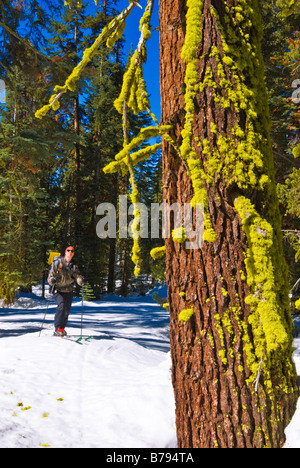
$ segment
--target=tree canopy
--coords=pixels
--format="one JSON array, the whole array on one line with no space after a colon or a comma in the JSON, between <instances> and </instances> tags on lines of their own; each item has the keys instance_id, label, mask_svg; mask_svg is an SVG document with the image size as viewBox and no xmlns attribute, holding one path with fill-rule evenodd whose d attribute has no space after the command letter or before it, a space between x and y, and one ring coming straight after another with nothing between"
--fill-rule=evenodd
<instances>
[{"instance_id":1,"label":"tree canopy","mask_svg":"<svg viewBox=\"0 0 300 468\"><path fill-rule=\"evenodd\" d=\"M65 1L38 2L31 0L26 9L23 2L2 1L1 34L0 39L2 43L1 67L6 89L6 103L1 106L1 220L2 235L0 293L5 302L11 302L18 287L28 288L40 279L45 266L48 251L60 249L72 240L78 247L78 260L83 262L96 295L105 290L109 276L113 277L113 266L117 257L120 262L118 272L120 281L124 283L124 275L130 278L133 272L156 276L157 267L149 254L151 249L158 246L158 239L145 241L137 236L125 244L120 240L100 240L95 236L96 206L103 201L117 203L116 192L111 189L117 186L119 193L129 193L130 201L137 207L134 211L134 226L139 226L138 201L146 199L149 186L162 188L159 152L161 135L172 143L168 126L161 126L150 110L150 103L143 71L147 56L147 43L151 36L152 0L140 5L132 0L122 12L117 10L118 2L106 0L102 6L96 1L92 16L89 12L90 2ZM297 2L261 2L265 37L263 49L272 121L272 140L285 237L286 254L294 283L299 275L298 265L299 233L298 201L299 197L299 165L297 160L299 141L299 107L293 86L297 79L299 59L299 32L297 28L299 14ZM135 7L141 10L141 19L136 31L140 38L137 48L128 60L122 56L122 46L127 18ZM189 150L189 122L188 118L181 148L176 149L184 159ZM189 62L193 48L183 52L183 59ZM207 217L206 237L214 236ZM185 94L187 110L192 104L189 94ZM192 62L186 86L192 81ZM132 248L133 265L126 260ZM121 268L122 258L128 273ZM197 169L190 167L191 174ZM143 268L141 258L145 259Z\"/></svg>"}]
</instances>

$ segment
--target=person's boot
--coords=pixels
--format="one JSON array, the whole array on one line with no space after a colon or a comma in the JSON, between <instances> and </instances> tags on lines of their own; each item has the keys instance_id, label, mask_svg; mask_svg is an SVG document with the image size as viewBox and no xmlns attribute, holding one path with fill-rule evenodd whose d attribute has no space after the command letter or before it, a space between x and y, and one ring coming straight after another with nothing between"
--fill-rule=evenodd
<instances>
[{"instance_id":1,"label":"person's boot","mask_svg":"<svg viewBox=\"0 0 300 468\"><path fill-rule=\"evenodd\" d=\"M63 329L58 328L58 329L55 330L54 335L54 336L58 336L62 337L67 336L67 332Z\"/></svg>"}]
</instances>

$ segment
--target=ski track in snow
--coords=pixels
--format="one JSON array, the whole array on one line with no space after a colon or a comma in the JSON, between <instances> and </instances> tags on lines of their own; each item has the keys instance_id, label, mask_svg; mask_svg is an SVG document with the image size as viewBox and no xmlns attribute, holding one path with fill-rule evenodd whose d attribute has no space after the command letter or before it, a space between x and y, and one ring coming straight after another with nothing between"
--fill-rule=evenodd
<instances>
[{"instance_id":1,"label":"ski track in snow","mask_svg":"<svg viewBox=\"0 0 300 468\"><path fill-rule=\"evenodd\" d=\"M0 405L0 448L36 448L41 447L66 448L176 448L175 408L171 377L171 363L169 349L169 314L148 297L129 298L107 297L98 302L84 302L84 336L92 336L91 342L79 344L53 336L54 302L49 302L47 317L40 337L40 328L48 303L33 294L21 296L13 308L0 309L0 376L1 382ZM300 403L296 413L286 432L287 437L286 448L300 448ZM80 336L81 301L74 300L67 330L70 336ZM300 375L300 337L295 342L295 361Z\"/></svg>"}]
</instances>

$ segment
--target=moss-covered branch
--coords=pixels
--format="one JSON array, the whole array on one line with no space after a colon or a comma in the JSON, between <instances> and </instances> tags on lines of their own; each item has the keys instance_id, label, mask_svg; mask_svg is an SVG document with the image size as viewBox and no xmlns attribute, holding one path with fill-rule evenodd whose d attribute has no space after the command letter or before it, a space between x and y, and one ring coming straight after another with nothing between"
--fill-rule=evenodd
<instances>
[{"instance_id":1,"label":"moss-covered branch","mask_svg":"<svg viewBox=\"0 0 300 468\"><path fill-rule=\"evenodd\" d=\"M57 86L54 88L55 94L50 97L49 104L44 106L35 113L35 117L42 119L52 107L56 111L59 107L59 100L61 96L69 90L71 91L75 91L77 82L80 78L83 71L93 57L97 52L101 44L108 40L108 47L113 47L114 43L122 36L124 29L126 20L133 9L139 3L131 1L128 7L125 9L105 27L92 46L88 48L84 51L82 60L80 62L74 69L69 77L68 77L63 86Z\"/></svg>"},{"instance_id":2,"label":"moss-covered branch","mask_svg":"<svg viewBox=\"0 0 300 468\"><path fill-rule=\"evenodd\" d=\"M123 102L125 101L127 105L135 114L139 114L141 112L149 111L150 104L143 75L143 65L146 61L147 57L146 48L146 42L151 36L151 31L150 22L153 9L153 0L149 0L143 16L140 22L140 29L141 33L139 42L135 52L131 58L129 66L124 76L121 92L115 103L115 107L121 115L123 111Z\"/></svg>"}]
</instances>

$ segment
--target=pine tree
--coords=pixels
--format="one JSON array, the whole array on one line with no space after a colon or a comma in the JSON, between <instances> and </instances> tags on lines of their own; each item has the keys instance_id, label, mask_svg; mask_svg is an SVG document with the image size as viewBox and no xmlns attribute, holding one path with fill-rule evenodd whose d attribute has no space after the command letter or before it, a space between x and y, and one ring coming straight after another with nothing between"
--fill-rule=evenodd
<instances>
[{"instance_id":1,"label":"pine tree","mask_svg":"<svg viewBox=\"0 0 300 468\"><path fill-rule=\"evenodd\" d=\"M13 301L15 292L18 286L26 287L39 277L39 272L41 265L39 254L42 248L40 234L44 220L41 214L46 202L46 194L40 185L39 172L42 162L48 160L49 139L43 140L41 134L46 124L39 125L32 119L35 108L35 100L39 91L34 84L42 60L38 52L31 44L20 37L17 32L19 22L24 20L24 14L23 10L4 2L3 7L5 15L1 24L2 28L1 40L3 45L2 50L1 65L4 71L4 79L6 86L6 105L1 110L1 147L0 154L1 178L0 182L1 200L1 252L0 295L6 304Z\"/></svg>"},{"instance_id":2,"label":"pine tree","mask_svg":"<svg viewBox=\"0 0 300 468\"><path fill-rule=\"evenodd\" d=\"M87 282L86 282L83 289L83 300L86 301L94 301L96 298L93 289L89 283Z\"/></svg>"},{"instance_id":3,"label":"pine tree","mask_svg":"<svg viewBox=\"0 0 300 468\"><path fill-rule=\"evenodd\" d=\"M281 211L283 215L282 227L284 235L284 244L285 254L290 270L290 290L292 288L300 276L300 267L298 262L300 233L299 215L300 191L299 179L300 169L300 161L295 158L293 153L299 141L300 129L300 105L294 97L295 92L292 86L297 77L297 69L300 59L300 44L298 27L300 19L300 10L295 10L287 18L282 10L278 9L275 2L262 2L261 7L263 16L264 30L263 51L266 67L266 74L272 123L271 134L275 162L276 180L278 184L277 189L281 205ZM293 304L298 297L296 293Z\"/></svg>"},{"instance_id":4,"label":"pine tree","mask_svg":"<svg viewBox=\"0 0 300 468\"><path fill-rule=\"evenodd\" d=\"M78 91L74 91L68 98L59 112L61 120L64 122L65 128L69 135L73 140L73 150L68 148L69 152L62 168L62 183L65 188L65 208L64 213L60 213L60 222L62 226L60 242L65 244L72 243L76 246L80 244L81 239L80 234L82 230L81 221L82 206L81 201L81 177L80 173L81 167L81 127L82 111L80 107L80 96ZM61 18L57 17L51 21L48 30L51 35L47 49L48 54L54 55L53 59L57 66L52 78L60 84L77 64L81 53L80 46L83 36L82 26L86 16L85 10L77 7L77 2L74 1L65 6L61 12Z\"/></svg>"},{"instance_id":5,"label":"pine tree","mask_svg":"<svg viewBox=\"0 0 300 468\"><path fill-rule=\"evenodd\" d=\"M115 287L116 239L101 240L95 236L95 227L97 222L96 213L97 207L100 203L108 202L117 207L117 192L115 188L118 184L118 177L108 178L104 176L102 169L120 149L122 144L122 133L121 120L113 106L114 101L118 95L122 80L123 72L123 67L118 59L117 54L113 53L103 45L100 49L98 54L94 57L89 68L89 87L86 105L86 113L89 117L87 128L89 132L89 139L84 155L85 181L89 180L85 211L89 213L89 219L87 223L87 231L83 239L84 247L89 257L89 270L94 272L95 280L101 278L102 286L98 285L102 291L106 280L108 292L113 292ZM92 29L94 35L88 37L90 43L99 30L105 28L112 19L110 12L112 2L105 2L103 9L99 11L96 17L87 18L86 25ZM118 44L117 49L122 47Z\"/></svg>"},{"instance_id":6,"label":"pine tree","mask_svg":"<svg viewBox=\"0 0 300 468\"><path fill-rule=\"evenodd\" d=\"M50 13L54 2L47 3L47 13L33 0L25 11L23 3L4 4L5 12L2 29L3 44L1 62L3 68L7 92L6 106L1 109L1 188L2 198L1 217L2 247L1 256L3 281L1 294L7 302L11 302L18 287L29 290L34 282L40 280L46 263L48 249L53 245L51 226L53 207L57 201L57 194L53 190L60 161L73 143L74 139L69 140L61 122L47 118L42 121L33 118L38 105L45 94L45 87L50 77L57 72L57 66L40 48L46 43L45 36ZM20 21L27 32L25 38L19 34L18 28Z\"/></svg>"},{"instance_id":7,"label":"pine tree","mask_svg":"<svg viewBox=\"0 0 300 468\"><path fill-rule=\"evenodd\" d=\"M171 318L171 343L176 407L178 447L278 447L284 444L284 429L294 412L297 399L296 373L292 361L292 342L286 265L283 256L278 205L276 199L272 155L269 136L270 125L260 42L262 33L258 3L253 0L228 2L179 0L160 4L161 43L162 121L174 124L172 135L180 146L181 160L167 141L163 146L165 198L170 204L176 201L183 203L188 197L192 204L204 202L205 210L204 244L201 250L186 251L183 244L178 244L171 239L166 241L167 280ZM185 85L185 113L180 95ZM171 18L177 32L171 35L169 29ZM169 69L177 71L176 75L168 73Z\"/></svg>"}]
</instances>

